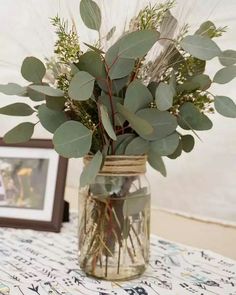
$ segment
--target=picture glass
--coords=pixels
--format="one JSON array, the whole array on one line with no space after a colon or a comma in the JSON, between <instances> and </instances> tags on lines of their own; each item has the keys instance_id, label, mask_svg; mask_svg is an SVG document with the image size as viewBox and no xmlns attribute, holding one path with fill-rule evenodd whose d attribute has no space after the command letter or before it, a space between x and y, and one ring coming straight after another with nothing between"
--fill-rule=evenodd
<instances>
[{"instance_id":1,"label":"picture glass","mask_svg":"<svg viewBox=\"0 0 236 295\"><path fill-rule=\"evenodd\" d=\"M52 219L53 206L54 202L58 167L59 157L55 151L51 149L20 147L8 147L0 146L0 217L11 218L16 218L32 220L49 221Z\"/></svg>"}]
</instances>

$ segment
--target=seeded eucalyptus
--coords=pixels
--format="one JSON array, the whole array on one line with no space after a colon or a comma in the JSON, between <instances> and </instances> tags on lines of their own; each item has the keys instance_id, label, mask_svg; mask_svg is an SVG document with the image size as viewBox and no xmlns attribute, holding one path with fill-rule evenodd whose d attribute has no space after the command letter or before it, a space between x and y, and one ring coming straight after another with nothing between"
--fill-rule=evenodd
<instances>
[{"instance_id":1,"label":"seeded eucalyptus","mask_svg":"<svg viewBox=\"0 0 236 295\"><path fill-rule=\"evenodd\" d=\"M167 156L172 157L179 143L183 141L185 130L191 131L195 135L196 131L209 130L212 124L207 114L216 111L225 117L236 118L236 105L229 97L221 95L214 95L209 89L213 83L222 84L228 83L236 77L236 52L232 50L222 51L213 39L221 36L226 28L218 28L210 21L203 23L195 33L187 36L187 30L181 31L176 37L163 35L165 31L163 27L177 22L169 10L175 5L174 1L168 1L163 4L145 7L130 22L129 31L122 36L105 52L100 48L87 44L89 49L85 52L81 52L80 40L74 28L69 29L68 24L57 16L51 20L58 37L55 46L55 57L52 62L47 61L47 69L41 61L34 57L27 57L23 62L21 70L22 75L30 84L26 86L22 86L12 83L5 85L0 85L0 91L5 94L12 95L26 96L35 103L35 107L31 108L25 103L15 103L0 109L2 115L27 116L36 113L40 122L46 129L54 134L53 139L55 150L65 157L82 157L88 154L96 154L99 150L104 157L108 154L116 154L116 147L120 137L128 134L134 138L121 151L126 154L150 153L149 162L153 167L152 159L161 156ZM93 0L82 0L80 6L81 16L84 23L89 29L100 32L102 15L98 5ZM14 142L13 133L17 142L30 138L34 122L29 129L28 125L21 125L17 133L11 130L5 135L4 140ZM217 57L222 66L212 79L204 73L207 61ZM163 47L163 52L152 61L152 67L147 67L150 62L147 55L153 46L158 47ZM50 83L45 79L47 70L54 74L54 84ZM107 39L111 38L117 28L113 27L108 33ZM145 149L136 147L143 140ZM162 44L163 40L168 40L168 46ZM145 71L145 79L141 79Z\"/></svg>"}]
</instances>

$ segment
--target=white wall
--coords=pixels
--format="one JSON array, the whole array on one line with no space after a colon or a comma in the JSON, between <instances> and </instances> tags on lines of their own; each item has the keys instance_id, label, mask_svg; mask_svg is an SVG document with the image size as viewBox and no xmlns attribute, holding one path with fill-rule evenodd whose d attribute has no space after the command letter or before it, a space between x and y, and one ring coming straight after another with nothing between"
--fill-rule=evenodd
<instances>
[{"instance_id":1,"label":"white wall","mask_svg":"<svg viewBox=\"0 0 236 295\"><path fill-rule=\"evenodd\" d=\"M204 142L198 142L193 153L186 155L175 161L167 160L168 178L164 179L149 167L148 176L151 183L154 206L159 206L188 214L218 219L227 222L236 222L236 185L235 181L236 173L236 121L216 115L212 117L215 126L212 131L199 134ZM78 25L78 31L81 37L81 41L91 42L97 37L96 33L86 30L78 16L78 1L74 0L57 1L53 0L0 0L0 83L14 82L25 83L20 77L19 71L21 62L25 56L32 55L42 58L53 55L53 44L54 38L53 31L50 25L49 17L54 16L57 12L61 15L67 17L73 16ZM228 25L230 30L218 41L222 49L227 48L236 49L236 0L230 0L220 1L216 0L181 0L175 14L182 19L182 23L186 21L192 24L194 29L202 22L208 19L215 21L217 25L223 26ZM115 25L122 29L127 14L131 15L143 1L132 0L128 1L122 0L118 1L114 0L106 1L97 1L104 6L103 12L106 21L103 25L104 31ZM81 160L71 160L68 178L68 186L77 186L81 169ZM235 99L236 79L229 85L215 88L215 92L220 95L227 95ZM0 127L0 136L16 124L19 120L1 116ZM50 134L38 127L34 137L49 138ZM17 99L1 95L0 106L13 102ZM216 61L212 61L208 70L211 77L216 70L218 65Z\"/></svg>"}]
</instances>

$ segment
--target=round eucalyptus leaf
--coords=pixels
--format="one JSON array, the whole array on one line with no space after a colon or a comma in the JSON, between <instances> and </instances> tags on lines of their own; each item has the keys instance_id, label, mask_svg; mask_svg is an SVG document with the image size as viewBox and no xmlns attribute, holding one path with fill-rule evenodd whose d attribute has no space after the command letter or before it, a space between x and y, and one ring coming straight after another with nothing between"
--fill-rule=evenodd
<instances>
[{"instance_id":1,"label":"round eucalyptus leaf","mask_svg":"<svg viewBox=\"0 0 236 295\"><path fill-rule=\"evenodd\" d=\"M183 148L182 143L182 139L181 141L180 139L179 144L177 148L174 152L173 154L166 156L169 158L174 160L175 159L176 159L181 156Z\"/></svg>"},{"instance_id":2,"label":"round eucalyptus leaf","mask_svg":"<svg viewBox=\"0 0 236 295\"><path fill-rule=\"evenodd\" d=\"M85 156L89 151L91 146L92 136L92 132L82 124L76 121L67 121L60 126L56 131L53 138L53 142L55 150L61 155L67 158L79 158Z\"/></svg>"},{"instance_id":3,"label":"round eucalyptus leaf","mask_svg":"<svg viewBox=\"0 0 236 295\"><path fill-rule=\"evenodd\" d=\"M163 82L161 82L158 86L156 90L155 96L155 100L157 107L160 111L165 111L171 108L173 104L173 99L174 95L173 90L171 86Z\"/></svg>"},{"instance_id":4,"label":"round eucalyptus leaf","mask_svg":"<svg viewBox=\"0 0 236 295\"><path fill-rule=\"evenodd\" d=\"M115 133L109 117L106 106L102 105L100 105L101 118L103 126L105 130L111 139L116 140L116 135Z\"/></svg>"},{"instance_id":5,"label":"round eucalyptus leaf","mask_svg":"<svg viewBox=\"0 0 236 295\"><path fill-rule=\"evenodd\" d=\"M83 187L92 183L93 183L97 175L100 170L102 164L103 158L102 154L99 150L88 164L89 165L85 166L82 172L80 179L80 187Z\"/></svg>"},{"instance_id":6,"label":"round eucalyptus leaf","mask_svg":"<svg viewBox=\"0 0 236 295\"><path fill-rule=\"evenodd\" d=\"M120 114L127 120L132 128L141 136L147 136L153 132L153 128L149 122L142 118L129 111L122 105L118 103L117 105L117 109Z\"/></svg>"},{"instance_id":7,"label":"round eucalyptus leaf","mask_svg":"<svg viewBox=\"0 0 236 295\"><path fill-rule=\"evenodd\" d=\"M28 105L24 103L15 103L8 105L1 108L0 109L0 114L2 114L12 116L28 116L32 115L35 111Z\"/></svg>"},{"instance_id":8,"label":"round eucalyptus leaf","mask_svg":"<svg viewBox=\"0 0 236 295\"><path fill-rule=\"evenodd\" d=\"M152 108L147 108L149 109L144 109L137 112L137 116L138 116L146 121L153 127L153 131L149 134L145 134L139 135L143 138L147 140L151 140L151 141L160 139L164 138L172 133L176 130L177 126L177 121L176 117L172 115L168 112L166 111L162 112L156 109Z\"/></svg>"},{"instance_id":9,"label":"round eucalyptus leaf","mask_svg":"<svg viewBox=\"0 0 236 295\"><path fill-rule=\"evenodd\" d=\"M194 83L198 84L198 89L202 90L206 90L210 87L212 82L209 76L205 74L200 74L198 75L197 75L191 79L191 82Z\"/></svg>"},{"instance_id":10,"label":"round eucalyptus leaf","mask_svg":"<svg viewBox=\"0 0 236 295\"><path fill-rule=\"evenodd\" d=\"M124 133L126 134L119 135L118 134L117 139L114 143L115 153L117 155L124 155L125 153L126 148L131 141L135 138L135 136L134 134Z\"/></svg>"},{"instance_id":11,"label":"round eucalyptus leaf","mask_svg":"<svg viewBox=\"0 0 236 295\"><path fill-rule=\"evenodd\" d=\"M202 23L199 28L195 33L197 35L199 35L211 38L212 34L212 31L216 29L216 27L213 22L209 21L205 21L207 22Z\"/></svg>"},{"instance_id":12,"label":"round eucalyptus leaf","mask_svg":"<svg viewBox=\"0 0 236 295\"><path fill-rule=\"evenodd\" d=\"M49 109L57 111L62 111L65 107L66 98L64 97L52 97L46 96L46 105Z\"/></svg>"},{"instance_id":13,"label":"round eucalyptus leaf","mask_svg":"<svg viewBox=\"0 0 236 295\"><path fill-rule=\"evenodd\" d=\"M89 99L92 95L94 87L95 78L88 73L83 71L81 71L77 73L72 79L69 86L68 93L71 99L75 100L82 101Z\"/></svg>"},{"instance_id":14,"label":"round eucalyptus leaf","mask_svg":"<svg viewBox=\"0 0 236 295\"><path fill-rule=\"evenodd\" d=\"M236 76L236 67L235 65L231 65L233 66L230 66L223 68L216 73L213 79L213 82L220 84L224 84L228 83L233 80Z\"/></svg>"},{"instance_id":15,"label":"round eucalyptus leaf","mask_svg":"<svg viewBox=\"0 0 236 295\"><path fill-rule=\"evenodd\" d=\"M29 97L31 100L36 102L45 100L46 98L46 96L45 95L34 90L29 87L27 89L27 93Z\"/></svg>"},{"instance_id":16,"label":"round eucalyptus leaf","mask_svg":"<svg viewBox=\"0 0 236 295\"><path fill-rule=\"evenodd\" d=\"M153 168L158 171L165 177L167 176L166 168L162 158L159 154L150 150L148 154L148 162L151 166Z\"/></svg>"},{"instance_id":17,"label":"round eucalyptus leaf","mask_svg":"<svg viewBox=\"0 0 236 295\"><path fill-rule=\"evenodd\" d=\"M21 69L21 73L24 78L25 79L30 82L37 83L35 84L39 84L43 81L42 80L46 73L46 69L43 63L38 59L34 57L26 57L23 62Z\"/></svg>"},{"instance_id":18,"label":"round eucalyptus leaf","mask_svg":"<svg viewBox=\"0 0 236 295\"><path fill-rule=\"evenodd\" d=\"M149 149L149 142L145 140L140 137L136 137L128 144L125 150L125 154L128 155L142 155L147 153Z\"/></svg>"},{"instance_id":19,"label":"round eucalyptus leaf","mask_svg":"<svg viewBox=\"0 0 236 295\"><path fill-rule=\"evenodd\" d=\"M219 57L219 60L222 65L226 67L229 66L236 64L236 51L234 50L225 50L227 51L223 51Z\"/></svg>"},{"instance_id":20,"label":"round eucalyptus leaf","mask_svg":"<svg viewBox=\"0 0 236 295\"><path fill-rule=\"evenodd\" d=\"M90 0L81 0L80 5L80 14L83 21L86 26L90 29L94 30L99 31L101 26L101 12L99 7L94 1Z\"/></svg>"},{"instance_id":21,"label":"round eucalyptus leaf","mask_svg":"<svg viewBox=\"0 0 236 295\"><path fill-rule=\"evenodd\" d=\"M150 149L161 156L165 156L173 154L176 149L177 149L179 142L179 136L177 132L174 132L174 133L164 138L159 140L153 141L150 144Z\"/></svg>"},{"instance_id":22,"label":"round eucalyptus leaf","mask_svg":"<svg viewBox=\"0 0 236 295\"><path fill-rule=\"evenodd\" d=\"M5 85L0 84L0 92L6 95L17 95L22 96L20 95L25 95L27 94L26 87L23 87L15 83L9 83Z\"/></svg>"},{"instance_id":23,"label":"round eucalyptus leaf","mask_svg":"<svg viewBox=\"0 0 236 295\"><path fill-rule=\"evenodd\" d=\"M153 98L155 98L155 96L156 90L159 84L158 82L153 81L149 83L147 87L151 93Z\"/></svg>"},{"instance_id":24,"label":"round eucalyptus leaf","mask_svg":"<svg viewBox=\"0 0 236 295\"><path fill-rule=\"evenodd\" d=\"M217 44L214 41L207 37L199 35L190 35L185 37L184 37L180 44L182 48L193 56L199 59L204 60L210 60L215 57L220 55L221 51Z\"/></svg>"},{"instance_id":25,"label":"round eucalyptus leaf","mask_svg":"<svg viewBox=\"0 0 236 295\"><path fill-rule=\"evenodd\" d=\"M129 33L122 37L119 41L119 45L118 56L122 58L140 58L147 54L148 52L152 47L158 40L160 36L160 33L155 30L140 30L142 31L137 31Z\"/></svg>"},{"instance_id":26,"label":"round eucalyptus leaf","mask_svg":"<svg viewBox=\"0 0 236 295\"><path fill-rule=\"evenodd\" d=\"M134 80L134 81L130 83L127 89L124 102L124 106L130 111L135 113L136 112L141 109L149 107L149 105L153 100L152 95L146 86L142 84L140 80Z\"/></svg>"},{"instance_id":27,"label":"round eucalyptus leaf","mask_svg":"<svg viewBox=\"0 0 236 295\"><path fill-rule=\"evenodd\" d=\"M54 133L60 125L61 125L68 120L66 114L63 112L55 111L50 109L44 104L38 108L38 117L42 126L48 131L52 133Z\"/></svg>"},{"instance_id":28,"label":"round eucalyptus leaf","mask_svg":"<svg viewBox=\"0 0 236 295\"><path fill-rule=\"evenodd\" d=\"M34 85L30 85L28 88L28 89L32 89L32 90L44 95L54 97L62 97L64 96L64 92L59 89L56 89L49 86Z\"/></svg>"},{"instance_id":29,"label":"round eucalyptus leaf","mask_svg":"<svg viewBox=\"0 0 236 295\"><path fill-rule=\"evenodd\" d=\"M34 124L30 122L25 122L18 125L6 133L3 138L4 142L8 144L23 143L29 141L33 135L34 129L35 124Z\"/></svg>"},{"instance_id":30,"label":"round eucalyptus leaf","mask_svg":"<svg viewBox=\"0 0 236 295\"><path fill-rule=\"evenodd\" d=\"M214 103L215 108L218 113L226 117L232 118L236 118L236 105L233 100L228 97L224 96L215 96Z\"/></svg>"},{"instance_id":31,"label":"round eucalyptus leaf","mask_svg":"<svg viewBox=\"0 0 236 295\"><path fill-rule=\"evenodd\" d=\"M195 140L193 136L191 135L183 135L185 136L181 136L182 148L186 153L188 153L192 151L194 147L195 143Z\"/></svg>"},{"instance_id":32,"label":"round eucalyptus leaf","mask_svg":"<svg viewBox=\"0 0 236 295\"><path fill-rule=\"evenodd\" d=\"M106 77L106 72L104 63L101 58L100 54L94 51L89 51L80 56L78 66L79 70L82 71L88 72L89 74L96 78L100 77L98 78Z\"/></svg>"},{"instance_id":33,"label":"round eucalyptus leaf","mask_svg":"<svg viewBox=\"0 0 236 295\"><path fill-rule=\"evenodd\" d=\"M198 109L194 104L190 102L185 102L180 108L178 122L181 128L188 130L190 129L202 131L203 130L207 130L211 129L213 125L211 121L205 114L201 113Z\"/></svg>"}]
</instances>

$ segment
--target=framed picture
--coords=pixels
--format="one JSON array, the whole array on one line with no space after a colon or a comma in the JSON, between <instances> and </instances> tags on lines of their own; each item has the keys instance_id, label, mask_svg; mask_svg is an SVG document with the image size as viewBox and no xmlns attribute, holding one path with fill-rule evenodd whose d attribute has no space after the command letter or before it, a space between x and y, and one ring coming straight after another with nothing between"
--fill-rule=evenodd
<instances>
[{"instance_id":1,"label":"framed picture","mask_svg":"<svg viewBox=\"0 0 236 295\"><path fill-rule=\"evenodd\" d=\"M0 138L0 226L7 227L23 228L59 232L60 230L63 216L64 200L64 194L67 170L67 160L59 156L53 149L52 141L48 140L34 139L25 144L11 145L6 144Z\"/></svg>"}]
</instances>

